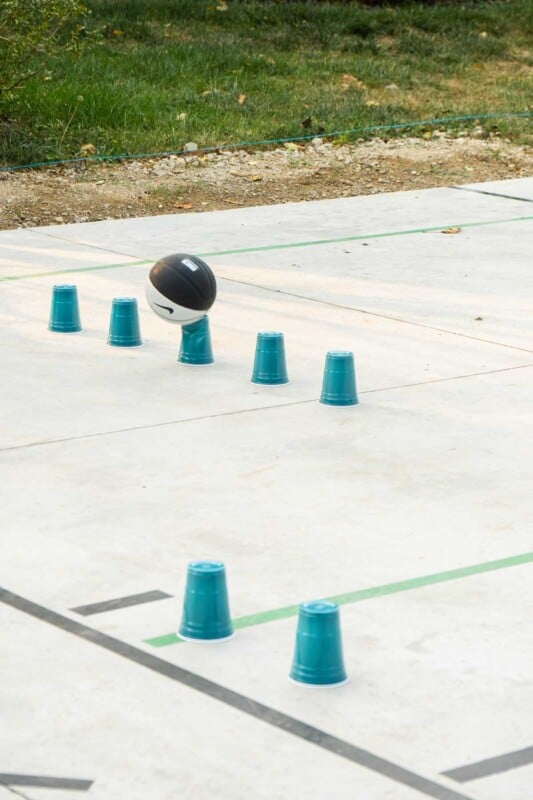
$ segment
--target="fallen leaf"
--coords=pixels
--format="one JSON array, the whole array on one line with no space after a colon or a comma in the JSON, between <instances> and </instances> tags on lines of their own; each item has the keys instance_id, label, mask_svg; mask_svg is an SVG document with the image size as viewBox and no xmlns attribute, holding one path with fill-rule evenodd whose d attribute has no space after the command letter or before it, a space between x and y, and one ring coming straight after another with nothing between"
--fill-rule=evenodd
<instances>
[{"instance_id":1,"label":"fallen leaf","mask_svg":"<svg viewBox=\"0 0 533 800\"><path fill-rule=\"evenodd\" d=\"M350 74L343 74L341 81L341 87L344 92L350 88L362 90L366 88L364 83L356 77Z\"/></svg>"},{"instance_id":2,"label":"fallen leaf","mask_svg":"<svg viewBox=\"0 0 533 800\"><path fill-rule=\"evenodd\" d=\"M246 95L244 94L240 94L238 100L239 105L243 105L244 104L246 99Z\"/></svg>"},{"instance_id":3,"label":"fallen leaf","mask_svg":"<svg viewBox=\"0 0 533 800\"><path fill-rule=\"evenodd\" d=\"M259 175L253 175L249 177L248 180L254 182L262 180L262 177Z\"/></svg>"},{"instance_id":4,"label":"fallen leaf","mask_svg":"<svg viewBox=\"0 0 533 800\"><path fill-rule=\"evenodd\" d=\"M424 131L423 138L425 140L430 140L432 137L432 132L430 131L426 131L425 133Z\"/></svg>"},{"instance_id":5,"label":"fallen leaf","mask_svg":"<svg viewBox=\"0 0 533 800\"><path fill-rule=\"evenodd\" d=\"M365 103L365 106L370 107L379 107L380 103L374 100L370 100Z\"/></svg>"},{"instance_id":6,"label":"fallen leaf","mask_svg":"<svg viewBox=\"0 0 533 800\"><path fill-rule=\"evenodd\" d=\"M216 10L219 11L223 12L224 11L228 11L228 5L226 1L227 0L219 0L219 2L217 6L216 5Z\"/></svg>"},{"instance_id":7,"label":"fallen leaf","mask_svg":"<svg viewBox=\"0 0 533 800\"><path fill-rule=\"evenodd\" d=\"M441 232L445 234L457 234L461 232L463 230L459 227L450 227L448 228L441 231Z\"/></svg>"},{"instance_id":8,"label":"fallen leaf","mask_svg":"<svg viewBox=\"0 0 533 800\"><path fill-rule=\"evenodd\" d=\"M182 203L174 203L173 205L175 208L187 210L193 208L193 204L189 202L186 202Z\"/></svg>"},{"instance_id":9,"label":"fallen leaf","mask_svg":"<svg viewBox=\"0 0 533 800\"><path fill-rule=\"evenodd\" d=\"M301 122L301 126L306 129L311 127L312 122L312 118L313 117L309 116Z\"/></svg>"},{"instance_id":10,"label":"fallen leaf","mask_svg":"<svg viewBox=\"0 0 533 800\"><path fill-rule=\"evenodd\" d=\"M124 35L124 31L120 29L114 29L112 32L113 36L118 37L120 37Z\"/></svg>"},{"instance_id":11,"label":"fallen leaf","mask_svg":"<svg viewBox=\"0 0 533 800\"><path fill-rule=\"evenodd\" d=\"M97 151L96 152L96 147L92 143L88 143L83 145L80 147L80 152L81 156L86 156L95 155Z\"/></svg>"},{"instance_id":12,"label":"fallen leaf","mask_svg":"<svg viewBox=\"0 0 533 800\"><path fill-rule=\"evenodd\" d=\"M186 119L188 115L187 112L183 112L176 115L176 119L182 121Z\"/></svg>"}]
</instances>

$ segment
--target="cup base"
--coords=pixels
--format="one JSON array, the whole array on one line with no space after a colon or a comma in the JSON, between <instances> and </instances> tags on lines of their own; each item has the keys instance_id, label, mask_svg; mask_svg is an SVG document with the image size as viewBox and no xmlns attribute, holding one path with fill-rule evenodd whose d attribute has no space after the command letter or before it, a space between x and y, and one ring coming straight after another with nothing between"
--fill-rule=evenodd
<instances>
[{"instance_id":1,"label":"cup base","mask_svg":"<svg viewBox=\"0 0 533 800\"><path fill-rule=\"evenodd\" d=\"M178 364L190 367L206 367L211 365L216 362L215 361L214 359L211 361L200 363L189 362L187 361L182 361L178 358L177 362Z\"/></svg>"},{"instance_id":2,"label":"cup base","mask_svg":"<svg viewBox=\"0 0 533 800\"><path fill-rule=\"evenodd\" d=\"M329 401L319 400L319 404L327 406L338 407L352 407L361 404L359 400L347 402L333 402Z\"/></svg>"},{"instance_id":3,"label":"cup base","mask_svg":"<svg viewBox=\"0 0 533 800\"><path fill-rule=\"evenodd\" d=\"M183 635L179 632L176 634L178 638L184 641L188 642L204 644L215 643L227 641L235 637L235 631L228 636L218 638L204 639L190 637Z\"/></svg>"},{"instance_id":4,"label":"cup base","mask_svg":"<svg viewBox=\"0 0 533 800\"><path fill-rule=\"evenodd\" d=\"M257 380L251 379L250 383L251 382L256 385L263 385L280 386L287 385L291 382L289 380L275 381L267 381Z\"/></svg>"},{"instance_id":5,"label":"cup base","mask_svg":"<svg viewBox=\"0 0 533 800\"><path fill-rule=\"evenodd\" d=\"M340 681L334 683L320 684L315 684L299 681L289 676L288 680L292 683L301 687L312 689L321 689L319 688L331 689L342 686L349 682L349 678L348 677Z\"/></svg>"}]
</instances>

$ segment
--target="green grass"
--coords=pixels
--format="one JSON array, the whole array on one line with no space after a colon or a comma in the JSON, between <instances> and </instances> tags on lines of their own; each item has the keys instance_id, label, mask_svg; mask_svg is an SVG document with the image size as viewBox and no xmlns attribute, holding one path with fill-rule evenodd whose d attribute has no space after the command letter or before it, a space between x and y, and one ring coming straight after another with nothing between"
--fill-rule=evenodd
<instances>
[{"instance_id":1,"label":"green grass","mask_svg":"<svg viewBox=\"0 0 533 800\"><path fill-rule=\"evenodd\" d=\"M49 76L28 82L0 125L0 161L6 165L77 156L83 144L94 144L99 155L179 150L189 140L204 146L286 137L438 117L531 110L533 14L531 0L516 0L429 6L403 4L398 7L303 2L277 3L254 0L227 0L228 11L217 10L218 0L87 0L92 13L87 24L89 33L81 57L69 54L51 64ZM531 119L489 121L484 127L521 141L530 141ZM313 118L309 129L300 124L306 117ZM358 81L342 82L347 73ZM468 129L467 123L448 127ZM395 83L397 91L385 88Z\"/></svg>"}]
</instances>

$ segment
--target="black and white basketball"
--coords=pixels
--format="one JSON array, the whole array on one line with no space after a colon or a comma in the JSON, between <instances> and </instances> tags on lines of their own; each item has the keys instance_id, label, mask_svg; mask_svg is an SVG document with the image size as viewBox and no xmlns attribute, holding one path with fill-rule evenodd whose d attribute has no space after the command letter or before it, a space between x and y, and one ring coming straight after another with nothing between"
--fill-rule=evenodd
<instances>
[{"instance_id":1,"label":"black and white basketball","mask_svg":"<svg viewBox=\"0 0 533 800\"><path fill-rule=\"evenodd\" d=\"M146 298L153 311L161 317L172 323L189 324L203 317L214 303L216 296L216 281L213 271L203 260L196 256L184 254L174 254L161 259L151 269L146 287Z\"/></svg>"}]
</instances>

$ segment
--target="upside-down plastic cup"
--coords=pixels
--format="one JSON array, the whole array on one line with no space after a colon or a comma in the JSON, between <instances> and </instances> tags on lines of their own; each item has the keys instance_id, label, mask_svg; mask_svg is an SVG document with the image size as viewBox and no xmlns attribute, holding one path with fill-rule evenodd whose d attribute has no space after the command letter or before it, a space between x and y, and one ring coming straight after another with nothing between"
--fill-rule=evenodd
<instances>
[{"instance_id":1,"label":"upside-down plastic cup","mask_svg":"<svg viewBox=\"0 0 533 800\"><path fill-rule=\"evenodd\" d=\"M342 406L356 405L359 403L356 386L354 359L353 353L348 351L331 351L327 353L326 358L320 402L325 405Z\"/></svg>"},{"instance_id":2,"label":"upside-down plastic cup","mask_svg":"<svg viewBox=\"0 0 533 800\"><path fill-rule=\"evenodd\" d=\"M142 344L139 321L137 301L135 298L115 298L112 303L108 342L109 345L120 347L134 347Z\"/></svg>"},{"instance_id":3,"label":"upside-down plastic cup","mask_svg":"<svg viewBox=\"0 0 533 800\"><path fill-rule=\"evenodd\" d=\"M204 561L194 561L189 564L181 624L178 634L183 639L193 641L212 641L228 639L233 635L233 627L230 615L224 564L218 561L202 560Z\"/></svg>"},{"instance_id":4,"label":"upside-down plastic cup","mask_svg":"<svg viewBox=\"0 0 533 800\"><path fill-rule=\"evenodd\" d=\"M252 382L257 384L272 385L287 384L288 380L283 333L277 332L260 332L257 336L255 355L252 378Z\"/></svg>"},{"instance_id":5,"label":"upside-down plastic cup","mask_svg":"<svg viewBox=\"0 0 533 800\"><path fill-rule=\"evenodd\" d=\"M208 317L204 316L199 320L182 326L182 337L181 346L178 358L178 362L189 365L207 365L213 363L215 359L213 355Z\"/></svg>"},{"instance_id":6,"label":"upside-down plastic cup","mask_svg":"<svg viewBox=\"0 0 533 800\"><path fill-rule=\"evenodd\" d=\"M300 604L294 657L290 675L292 681L309 686L331 686L343 684L348 680L344 665L339 609L337 604L327 601L318 600Z\"/></svg>"},{"instance_id":7,"label":"upside-down plastic cup","mask_svg":"<svg viewBox=\"0 0 533 800\"><path fill-rule=\"evenodd\" d=\"M82 330L80 318L77 288L75 285L54 285L53 289L50 316L48 327L50 331L68 333L78 332Z\"/></svg>"}]
</instances>

